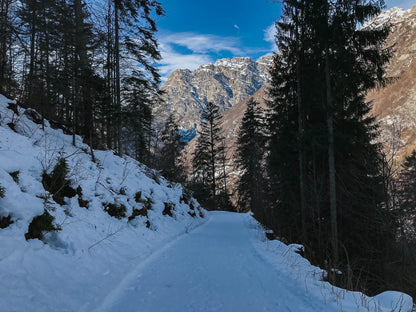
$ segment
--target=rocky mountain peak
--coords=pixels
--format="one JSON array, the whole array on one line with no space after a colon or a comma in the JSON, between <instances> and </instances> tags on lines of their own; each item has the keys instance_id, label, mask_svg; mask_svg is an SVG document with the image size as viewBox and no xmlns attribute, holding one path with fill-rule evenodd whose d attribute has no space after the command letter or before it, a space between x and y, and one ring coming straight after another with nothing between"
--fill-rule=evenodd
<instances>
[{"instance_id":1,"label":"rocky mountain peak","mask_svg":"<svg viewBox=\"0 0 416 312\"><path fill-rule=\"evenodd\" d=\"M199 116L201 109L203 109L207 102L212 102L218 105L221 111L225 111L252 95L264 85L268 79L268 68L272 60L272 56L265 56L256 61L248 57L225 58L217 60L214 64L206 64L199 66L196 70L192 71L185 69L179 69L172 73L161 89L164 93L164 101L154 108L154 114L158 123L162 124L169 114L173 113L184 129L195 129L199 123Z\"/></svg>"}]
</instances>

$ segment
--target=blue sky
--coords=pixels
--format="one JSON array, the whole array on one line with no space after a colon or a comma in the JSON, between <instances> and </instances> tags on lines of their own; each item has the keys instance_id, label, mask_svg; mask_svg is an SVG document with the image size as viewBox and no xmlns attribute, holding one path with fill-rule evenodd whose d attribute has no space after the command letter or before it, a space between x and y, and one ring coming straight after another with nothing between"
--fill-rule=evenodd
<instances>
[{"instance_id":1,"label":"blue sky","mask_svg":"<svg viewBox=\"0 0 416 312\"><path fill-rule=\"evenodd\" d=\"M274 44L274 21L280 18L280 4L274 0L260 0L254 1L238 0L160 0L166 12L166 16L158 20L157 24L159 29L158 38L163 59L160 63L159 69L164 81L174 69L182 68L195 69L200 65L214 62L218 59L227 57L248 56L256 60L262 56L276 52L276 48ZM414 4L416 0L386 0L387 9L396 6L408 9Z\"/></svg>"}]
</instances>

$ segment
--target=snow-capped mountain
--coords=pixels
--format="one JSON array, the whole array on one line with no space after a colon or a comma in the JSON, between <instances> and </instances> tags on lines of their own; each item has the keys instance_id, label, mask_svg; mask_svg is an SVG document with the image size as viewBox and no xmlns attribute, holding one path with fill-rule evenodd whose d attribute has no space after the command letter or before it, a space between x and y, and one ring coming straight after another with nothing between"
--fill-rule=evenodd
<instances>
[{"instance_id":1,"label":"snow-capped mountain","mask_svg":"<svg viewBox=\"0 0 416 312\"><path fill-rule=\"evenodd\" d=\"M210 101L216 104L220 107L220 111L225 111L252 95L263 86L267 80L268 72L268 68L272 59L271 55L259 59L257 62L247 57L239 57L231 59L227 58L218 60L213 64L209 64L201 65L199 68L192 72L186 69L179 69L172 73L161 89L164 93L164 103L156 106L154 111L157 122L165 120L170 113L173 113L184 129L194 129L199 123L199 113L206 103Z\"/></svg>"}]
</instances>

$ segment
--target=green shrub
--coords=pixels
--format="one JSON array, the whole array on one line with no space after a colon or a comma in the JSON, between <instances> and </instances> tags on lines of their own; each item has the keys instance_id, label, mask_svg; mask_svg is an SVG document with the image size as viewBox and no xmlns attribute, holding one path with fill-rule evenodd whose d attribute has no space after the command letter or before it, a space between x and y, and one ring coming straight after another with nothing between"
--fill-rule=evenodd
<instances>
[{"instance_id":1,"label":"green shrub","mask_svg":"<svg viewBox=\"0 0 416 312\"><path fill-rule=\"evenodd\" d=\"M181 203L189 204L190 200L191 202L192 196L192 192L190 190L186 189L184 189L181 197L180 200Z\"/></svg>"},{"instance_id":2,"label":"green shrub","mask_svg":"<svg viewBox=\"0 0 416 312\"><path fill-rule=\"evenodd\" d=\"M163 215L167 215L171 217L173 217L173 216L172 212L175 206L173 203L170 202L166 203L165 201L164 205L164 209L162 213Z\"/></svg>"},{"instance_id":3,"label":"green shrub","mask_svg":"<svg viewBox=\"0 0 416 312\"><path fill-rule=\"evenodd\" d=\"M2 216L1 218L0 216L0 228L2 229L6 228L10 225L14 223L15 222L11 220L11 216L9 215L6 217Z\"/></svg>"},{"instance_id":4,"label":"green shrub","mask_svg":"<svg viewBox=\"0 0 416 312\"><path fill-rule=\"evenodd\" d=\"M143 207L147 210L151 210L152 208L153 203L154 203L152 199L153 198L147 197L146 196L146 201L145 199Z\"/></svg>"},{"instance_id":5,"label":"green shrub","mask_svg":"<svg viewBox=\"0 0 416 312\"><path fill-rule=\"evenodd\" d=\"M137 203L142 202L141 195L142 197L142 193L143 192L140 191L136 192L136 193L134 198Z\"/></svg>"},{"instance_id":6,"label":"green shrub","mask_svg":"<svg viewBox=\"0 0 416 312\"><path fill-rule=\"evenodd\" d=\"M78 195L78 202L80 207L83 207L87 209L89 208L89 201L85 200L82 198L83 194L82 195L82 190L81 186L78 186L76 190L76 194Z\"/></svg>"},{"instance_id":7,"label":"green shrub","mask_svg":"<svg viewBox=\"0 0 416 312\"><path fill-rule=\"evenodd\" d=\"M119 191L119 195L126 195L126 188L125 187L121 187Z\"/></svg>"},{"instance_id":8,"label":"green shrub","mask_svg":"<svg viewBox=\"0 0 416 312\"><path fill-rule=\"evenodd\" d=\"M127 210L124 204L117 204L111 203L107 203L105 204L104 205L105 209L104 209L109 215L118 219L121 219L126 217L126 212Z\"/></svg>"},{"instance_id":9,"label":"green shrub","mask_svg":"<svg viewBox=\"0 0 416 312\"><path fill-rule=\"evenodd\" d=\"M45 171L42 176L42 183L45 189L52 194L54 201L61 205L65 205L64 197L69 197L69 198L73 197L78 193L70 186L70 182L66 178L68 171L68 167L65 158L60 157L52 172L48 175Z\"/></svg>"},{"instance_id":10,"label":"green shrub","mask_svg":"<svg viewBox=\"0 0 416 312\"><path fill-rule=\"evenodd\" d=\"M151 225L149 220L147 220L146 223L146 227L149 228L150 228Z\"/></svg>"},{"instance_id":11,"label":"green shrub","mask_svg":"<svg viewBox=\"0 0 416 312\"><path fill-rule=\"evenodd\" d=\"M140 209L133 208L132 215L128 217L128 221L130 221L134 219L135 217L139 216L143 216L148 217L147 209L144 208Z\"/></svg>"},{"instance_id":12,"label":"green shrub","mask_svg":"<svg viewBox=\"0 0 416 312\"><path fill-rule=\"evenodd\" d=\"M28 231L25 235L26 240L33 239L37 239L35 238L42 240L44 237L44 233L46 232L57 231L61 230L60 228L53 225L54 217L49 214L45 209L42 215L35 217L32 221L29 226Z\"/></svg>"},{"instance_id":13,"label":"green shrub","mask_svg":"<svg viewBox=\"0 0 416 312\"><path fill-rule=\"evenodd\" d=\"M17 185L19 182L19 173L21 172L17 171L15 171L10 173L9 173L12 178Z\"/></svg>"}]
</instances>

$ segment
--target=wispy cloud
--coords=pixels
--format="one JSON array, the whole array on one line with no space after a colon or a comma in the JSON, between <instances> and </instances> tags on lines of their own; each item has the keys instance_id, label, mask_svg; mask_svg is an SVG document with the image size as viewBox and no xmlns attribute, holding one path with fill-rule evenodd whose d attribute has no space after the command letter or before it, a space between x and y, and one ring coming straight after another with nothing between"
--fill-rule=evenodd
<instances>
[{"instance_id":1,"label":"wispy cloud","mask_svg":"<svg viewBox=\"0 0 416 312\"><path fill-rule=\"evenodd\" d=\"M239 37L224 37L208 34L200 34L192 32L184 32L180 33L171 33L159 35L159 47L161 52L162 58L159 65L159 71L162 77L162 82L166 81L169 75L175 70L181 68L192 70L203 64L215 62L219 55L224 52L233 56L247 56L254 52L261 52L265 50L263 49L244 47L243 46Z\"/></svg>"},{"instance_id":2,"label":"wispy cloud","mask_svg":"<svg viewBox=\"0 0 416 312\"><path fill-rule=\"evenodd\" d=\"M183 54L176 52L170 44L161 42L160 44L160 48L162 59L159 66L159 71L162 77L162 81L165 82L170 74L175 70L180 68L185 69L194 70L200 65L213 62L212 58L208 55L199 53L187 54Z\"/></svg>"},{"instance_id":3,"label":"wispy cloud","mask_svg":"<svg viewBox=\"0 0 416 312\"><path fill-rule=\"evenodd\" d=\"M236 24L234 24L234 28L239 30L241 28Z\"/></svg>"},{"instance_id":4,"label":"wispy cloud","mask_svg":"<svg viewBox=\"0 0 416 312\"><path fill-rule=\"evenodd\" d=\"M160 42L167 44L175 44L180 46L185 47L195 53L204 53L215 52L228 51L234 54L241 54L242 52L240 39L235 37L223 37L215 35L205 34L199 34L191 32L184 32L182 33L176 33L163 36L160 38Z\"/></svg>"},{"instance_id":5,"label":"wispy cloud","mask_svg":"<svg viewBox=\"0 0 416 312\"><path fill-rule=\"evenodd\" d=\"M274 53L275 52L279 49L278 48L275 41L276 29L275 24L273 23L264 30L264 35L263 39L271 44L271 49Z\"/></svg>"}]
</instances>

